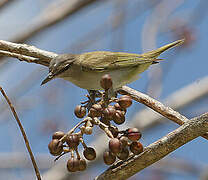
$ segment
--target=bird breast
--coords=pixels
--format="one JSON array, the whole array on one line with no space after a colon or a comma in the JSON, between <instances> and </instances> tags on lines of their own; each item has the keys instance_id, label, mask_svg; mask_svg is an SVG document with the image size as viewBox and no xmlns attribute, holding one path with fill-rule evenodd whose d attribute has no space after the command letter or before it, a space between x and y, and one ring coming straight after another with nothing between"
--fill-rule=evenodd
<instances>
[{"instance_id":1,"label":"bird breast","mask_svg":"<svg viewBox=\"0 0 208 180\"><path fill-rule=\"evenodd\" d=\"M117 89L124 85L128 84L129 83L138 79L139 77L138 75L148 68L149 67L151 63L147 63L147 64L140 66L133 67L129 68L118 69L109 71L96 71L90 70L86 71L76 65L74 65L67 70L63 73L61 74L60 78L62 78L66 80L71 82L81 88L91 90L101 90L100 81L103 75L108 74L111 76L113 83L113 89Z\"/></svg>"}]
</instances>

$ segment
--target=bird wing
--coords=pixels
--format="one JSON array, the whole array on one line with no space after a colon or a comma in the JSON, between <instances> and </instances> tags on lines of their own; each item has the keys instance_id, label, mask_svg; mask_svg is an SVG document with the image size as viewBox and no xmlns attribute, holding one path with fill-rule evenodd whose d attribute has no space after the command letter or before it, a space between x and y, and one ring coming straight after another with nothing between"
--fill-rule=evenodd
<instances>
[{"instance_id":1,"label":"bird wing","mask_svg":"<svg viewBox=\"0 0 208 180\"><path fill-rule=\"evenodd\" d=\"M79 62L83 68L83 70L89 70L89 69L97 71L101 71L113 69L127 68L137 66L142 64L151 63L155 63L159 60L161 60L162 59L157 59L158 56L165 51L176 46L180 45L184 42L184 38L180 40L176 41L163 46L155 50L153 50L143 54L138 54L119 52L113 52L101 51L85 53L81 55L80 56L80 62Z\"/></svg>"},{"instance_id":2,"label":"bird wing","mask_svg":"<svg viewBox=\"0 0 208 180\"><path fill-rule=\"evenodd\" d=\"M116 52L101 51L98 51L94 52L86 53L80 56L81 63L83 70L92 70L99 71L112 70L116 69L127 68L137 66L141 64L147 63L151 63L157 60L155 59L144 57L142 55L130 53ZM90 61L90 65L89 63Z\"/></svg>"}]
</instances>

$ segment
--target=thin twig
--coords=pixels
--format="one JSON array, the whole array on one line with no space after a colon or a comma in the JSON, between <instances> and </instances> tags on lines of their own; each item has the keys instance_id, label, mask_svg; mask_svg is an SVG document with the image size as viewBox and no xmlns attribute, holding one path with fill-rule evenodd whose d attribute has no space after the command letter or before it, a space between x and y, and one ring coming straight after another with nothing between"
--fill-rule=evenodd
<instances>
[{"instance_id":1,"label":"thin twig","mask_svg":"<svg viewBox=\"0 0 208 180\"><path fill-rule=\"evenodd\" d=\"M198 117L192 119L188 121L178 128L145 148L144 152L139 155L129 159L125 162L121 161L116 164L112 166L102 174L95 178L97 180L113 180L126 179L132 176L140 171L145 168L158 161L167 155L188 142L196 138L204 133L208 131L208 113L206 113Z\"/></svg>"},{"instance_id":2,"label":"thin twig","mask_svg":"<svg viewBox=\"0 0 208 180\"><path fill-rule=\"evenodd\" d=\"M110 138L114 138L113 134L112 133L108 128L110 127L108 126L104 123L99 120L99 119L95 117L96 118L93 118L94 123L98 125L103 131L104 129L105 134Z\"/></svg>"},{"instance_id":3,"label":"thin twig","mask_svg":"<svg viewBox=\"0 0 208 180\"><path fill-rule=\"evenodd\" d=\"M39 170L34 157L31 149L29 143L27 136L22 125L14 108L12 104L6 94L2 88L1 86L0 89L0 90L2 94L6 100L16 120L21 132L25 142L26 147L29 153L33 166L38 180L41 180L41 178Z\"/></svg>"},{"instance_id":4,"label":"thin twig","mask_svg":"<svg viewBox=\"0 0 208 180\"><path fill-rule=\"evenodd\" d=\"M60 139L59 138L60 143L61 141L64 142L67 136L72 134L80 125L86 122L87 122L89 117L86 117L85 119L81 121L77 124L69 131Z\"/></svg>"}]
</instances>

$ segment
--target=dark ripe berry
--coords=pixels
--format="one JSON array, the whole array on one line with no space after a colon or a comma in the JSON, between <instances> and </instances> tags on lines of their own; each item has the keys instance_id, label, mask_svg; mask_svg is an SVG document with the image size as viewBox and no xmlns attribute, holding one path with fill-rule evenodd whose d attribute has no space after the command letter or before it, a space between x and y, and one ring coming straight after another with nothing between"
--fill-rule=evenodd
<instances>
[{"instance_id":1,"label":"dark ripe berry","mask_svg":"<svg viewBox=\"0 0 208 180\"><path fill-rule=\"evenodd\" d=\"M94 160L96 157L96 153L94 149L95 148L90 147L86 147L88 148L85 148L83 152L84 156L87 160Z\"/></svg>"},{"instance_id":2,"label":"dark ripe berry","mask_svg":"<svg viewBox=\"0 0 208 180\"><path fill-rule=\"evenodd\" d=\"M93 108L98 111L101 112L103 109L101 105L102 104L93 104L92 107Z\"/></svg>"},{"instance_id":3,"label":"dark ripe berry","mask_svg":"<svg viewBox=\"0 0 208 180\"><path fill-rule=\"evenodd\" d=\"M143 145L139 142L135 142L137 141L133 142L132 142L130 146L130 149L133 154L137 155L141 153L142 151L143 153Z\"/></svg>"},{"instance_id":4,"label":"dark ripe berry","mask_svg":"<svg viewBox=\"0 0 208 180\"><path fill-rule=\"evenodd\" d=\"M80 159L79 162L79 171L84 171L86 169L87 165L86 160L84 159Z\"/></svg>"},{"instance_id":5,"label":"dark ripe berry","mask_svg":"<svg viewBox=\"0 0 208 180\"><path fill-rule=\"evenodd\" d=\"M103 110L104 117L109 119L112 120L115 115L116 111L114 107L113 106L109 106Z\"/></svg>"},{"instance_id":6,"label":"dark ripe berry","mask_svg":"<svg viewBox=\"0 0 208 180\"><path fill-rule=\"evenodd\" d=\"M54 139L48 144L48 148L50 152L50 154L51 154L55 156L56 156L60 155L63 151L62 141L61 143L58 139Z\"/></svg>"},{"instance_id":7,"label":"dark ripe berry","mask_svg":"<svg viewBox=\"0 0 208 180\"><path fill-rule=\"evenodd\" d=\"M119 132L117 127L112 125L107 128L110 130L114 137L117 137Z\"/></svg>"},{"instance_id":8,"label":"dark ripe berry","mask_svg":"<svg viewBox=\"0 0 208 180\"><path fill-rule=\"evenodd\" d=\"M113 118L113 121L117 124L119 125L125 122L125 113L123 111L117 110L116 111L116 112Z\"/></svg>"},{"instance_id":9,"label":"dark ripe berry","mask_svg":"<svg viewBox=\"0 0 208 180\"><path fill-rule=\"evenodd\" d=\"M113 152L111 152L108 150L103 153L103 158L104 162L106 165L110 165L114 163L116 159L116 156L111 153Z\"/></svg>"},{"instance_id":10,"label":"dark ripe berry","mask_svg":"<svg viewBox=\"0 0 208 180\"><path fill-rule=\"evenodd\" d=\"M78 104L75 108L74 112L77 117L79 118L83 118L86 114L86 108L83 106L79 105Z\"/></svg>"},{"instance_id":11,"label":"dark ripe berry","mask_svg":"<svg viewBox=\"0 0 208 180\"><path fill-rule=\"evenodd\" d=\"M119 153L121 151L122 147L121 142L120 143L119 139L115 138L112 138L109 142L109 148L111 151L112 152L115 154Z\"/></svg>"},{"instance_id":12,"label":"dark ripe berry","mask_svg":"<svg viewBox=\"0 0 208 180\"><path fill-rule=\"evenodd\" d=\"M127 131L127 136L129 140L134 141L138 141L141 137L142 136L140 131L136 128L129 128Z\"/></svg>"},{"instance_id":13,"label":"dark ripe berry","mask_svg":"<svg viewBox=\"0 0 208 180\"><path fill-rule=\"evenodd\" d=\"M69 159L67 163L67 168L69 172L75 172L79 170L79 160L77 158L73 157Z\"/></svg>"},{"instance_id":14,"label":"dark ripe berry","mask_svg":"<svg viewBox=\"0 0 208 180\"><path fill-rule=\"evenodd\" d=\"M100 117L102 115L102 111L103 109L101 105L99 104L95 104L91 106L93 107L90 108L89 115L91 117Z\"/></svg>"},{"instance_id":15,"label":"dark ripe berry","mask_svg":"<svg viewBox=\"0 0 208 180\"><path fill-rule=\"evenodd\" d=\"M123 108L125 109L131 106L132 102L132 100L130 96L124 95L125 96L121 96L118 101L118 102L122 109Z\"/></svg>"},{"instance_id":16,"label":"dark ripe berry","mask_svg":"<svg viewBox=\"0 0 208 180\"><path fill-rule=\"evenodd\" d=\"M121 160L126 160L129 156L129 152L128 148L123 148L122 151L117 154L117 157Z\"/></svg>"},{"instance_id":17,"label":"dark ripe berry","mask_svg":"<svg viewBox=\"0 0 208 180\"><path fill-rule=\"evenodd\" d=\"M110 120L108 119L109 118L101 117L100 121L109 126L110 124Z\"/></svg>"},{"instance_id":18,"label":"dark ripe berry","mask_svg":"<svg viewBox=\"0 0 208 180\"><path fill-rule=\"evenodd\" d=\"M59 131L55 132L52 136L52 139L61 139L65 134L65 133L61 131Z\"/></svg>"},{"instance_id":19,"label":"dark ripe berry","mask_svg":"<svg viewBox=\"0 0 208 180\"><path fill-rule=\"evenodd\" d=\"M127 110L126 109L121 107L119 104L120 103L115 103L114 106L115 109L118 110L124 111L126 113Z\"/></svg>"},{"instance_id":20,"label":"dark ripe berry","mask_svg":"<svg viewBox=\"0 0 208 180\"><path fill-rule=\"evenodd\" d=\"M106 75L103 75L101 80L100 83L101 87L105 90L107 90L111 88L113 83L111 78L109 74L104 74Z\"/></svg>"},{"instance_id":21,"label":"dark ripe berry","mask_svg":"<svg viewBox=\"0 0 208 180\"><path fill-rule=\"evenodd\" d=\"M72 135L67 135L66 140L66 142L70 148L76 148L79 144L79 138L77 134L70 134Z\"/></svg>"},{"instance_id":22,"label":"dark ripe berry","mask_svg":"<svg viewBox=\"0 0 208 180\"><path fill-rule=\"evenodd\" d=\"M121 138L119 139L121 143L123 148L127 146L128 144L128 138L125 136L121 136L123 137L119 137Z\"/></svg>"}]
</instances>

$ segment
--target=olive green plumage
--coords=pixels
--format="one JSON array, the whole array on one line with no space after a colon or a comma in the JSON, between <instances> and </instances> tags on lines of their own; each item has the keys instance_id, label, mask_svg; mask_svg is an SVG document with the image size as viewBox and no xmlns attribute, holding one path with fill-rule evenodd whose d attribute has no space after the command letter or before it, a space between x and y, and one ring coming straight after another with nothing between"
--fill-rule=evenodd
<instances>
[{"instance_id":1,"label":"olive green plumage","mask_svg":"<svg viewBox=\"0 0 208 180\"><path fill-rule=\"evenodd\" d=\"M96 90L101 89L99 82L103 74L110 74L113 80L113 87L118 88L137 79L139 74L146 70L150 65L155 63L160 60L156 58L163 52L171 48L182 44L185 40L178 40L154 50L142 54L138 54L119 52L99 51L84 53L79 55L73 54L63 54L58 56L51 60L49 68L49 74L47 78L41 83L44 84L54 78L58 77L70 81L76 85L82 88L90 90Z\"/></svg>"}]
</instances>

